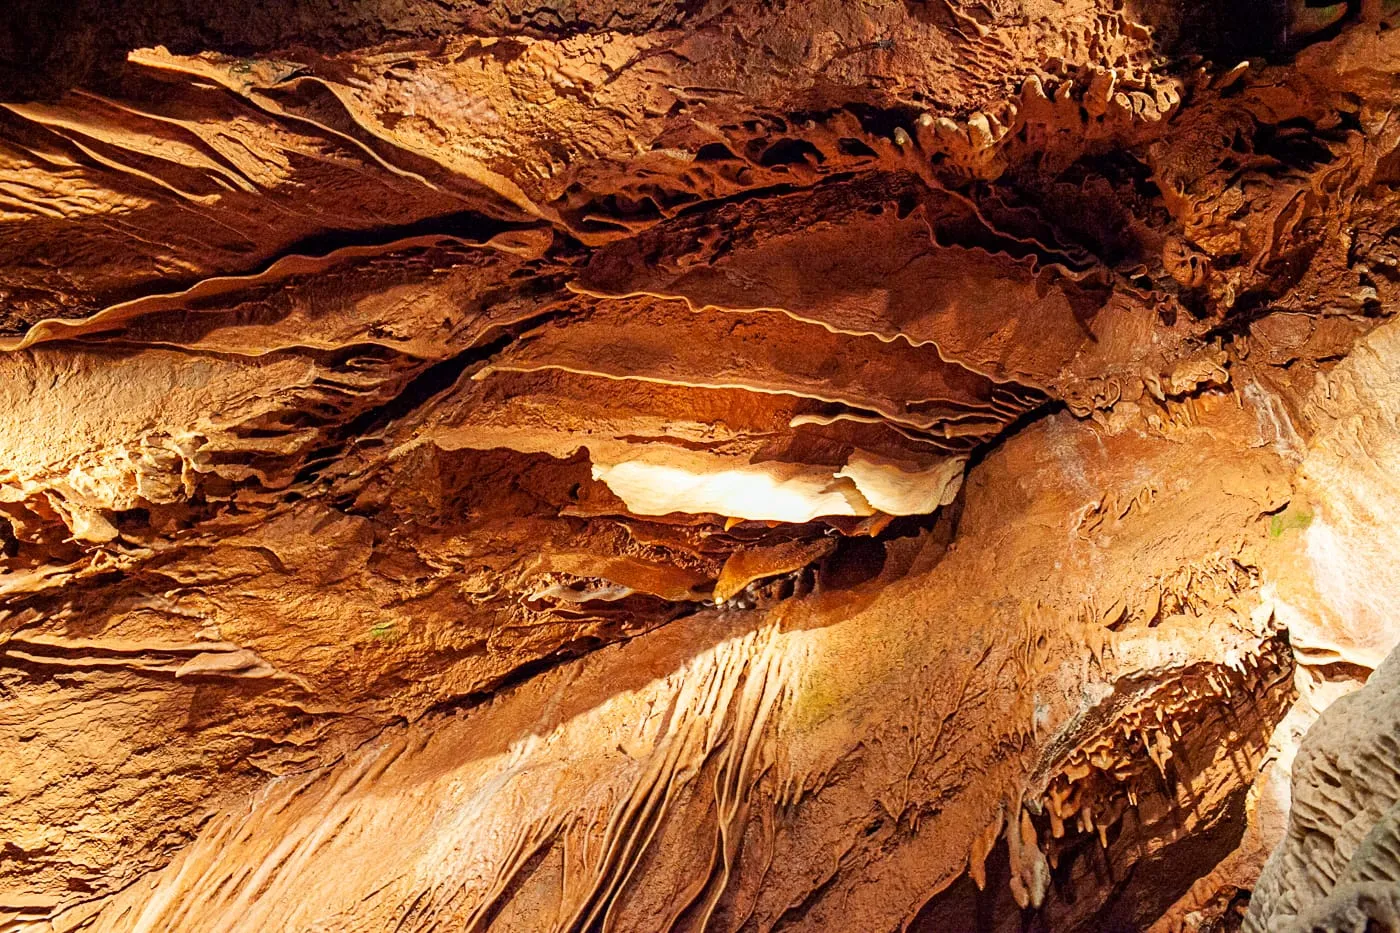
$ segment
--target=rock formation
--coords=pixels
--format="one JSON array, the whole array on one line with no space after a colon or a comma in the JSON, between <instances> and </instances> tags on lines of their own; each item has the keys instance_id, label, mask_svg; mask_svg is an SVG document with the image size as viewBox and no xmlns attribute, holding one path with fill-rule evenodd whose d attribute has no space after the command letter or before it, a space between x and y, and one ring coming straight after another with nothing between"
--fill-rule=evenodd
<instances>
[{"instance_id":1,"label":"rock formation","mask_svg":"<svg viewBox=\"0 0 1400 933\"><path fill-rule=\"evenodd\" d=\"M1295 765L1293 802L1287 835L1262 873L1246 930L1351 930L1396 929L1400 924L1400 781L1396 778L1400 756L1400 700L1396 696L1400 654L1394 654L1377 671L1364 688L1329 707L1309 733Z\"/></svg>"},{"instance_id":2,"label":"rock formation","mask_svg":"<svg viewBox=\"0 0 1400 933\"><path fill-rule=\"evenodd\" d=\"M17 0L0 35L0 931L852 930L978 931L1355 929L1396 920L1394 745L1394 663L1350 697L1400 639L1400 326L1400 10L1387 3L1186 5L1163 0L878 0L490 3Z\"/></svg>"}]
</instances>

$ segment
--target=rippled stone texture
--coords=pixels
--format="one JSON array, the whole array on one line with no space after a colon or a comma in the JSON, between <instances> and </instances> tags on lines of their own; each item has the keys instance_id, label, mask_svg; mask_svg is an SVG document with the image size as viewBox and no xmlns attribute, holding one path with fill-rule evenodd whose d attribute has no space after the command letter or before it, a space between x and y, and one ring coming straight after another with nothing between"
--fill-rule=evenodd
<instances>
[{"instance_id":1,"label":"rippled stone texture","mask_svg":"<svg viewBox=\"0 0 1400 933\"><path fill-rule=\"evenodd\" d=\"M1356 688L1396 642L1400 333L1387 319L1400 291L1399 35L1388 7L1188 10L1169 3L1017 2L432 4L197 5L127 0L104 29L83 2L46 10L19 3L0 39L0 463L0 928L20 930L1222 930L1239 928L1267 851L1286 834L1289 771L1301 736L1327 703Z\"/></svg>"}]
</instances>

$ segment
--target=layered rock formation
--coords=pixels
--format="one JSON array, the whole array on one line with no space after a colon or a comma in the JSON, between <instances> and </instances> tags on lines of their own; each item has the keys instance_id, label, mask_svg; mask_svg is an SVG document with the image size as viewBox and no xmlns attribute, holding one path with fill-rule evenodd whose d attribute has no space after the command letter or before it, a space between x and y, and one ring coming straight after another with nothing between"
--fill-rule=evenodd
<instances>
[{"instance_id":1,"label":"layered rock formation","mask_svg":"<svg viewBox=\"0 0 1400 933\"><path fill-rule=\"evenodd\" d=\"M1270 847L1287 836L1248 923L1314 908L1278 893L1313 866L1286 821L1297 740L1328 703L1358 686L1398 640L1400 330L1387 319L1400 286L1400 40L1387 7L1199 10L1121 2L712 4L320 4L296 11L129 0L106 29L82 6L17 8L0 60L0 511L0 930L1236 930ZM1395 881L1337 863L1320 888ZM1326 830L1350 840L1366 798ZM1371 741L1356 714L1341 742ZM1328 755L1310 738L1297 771Z\"/></svg>"}]
</instances>

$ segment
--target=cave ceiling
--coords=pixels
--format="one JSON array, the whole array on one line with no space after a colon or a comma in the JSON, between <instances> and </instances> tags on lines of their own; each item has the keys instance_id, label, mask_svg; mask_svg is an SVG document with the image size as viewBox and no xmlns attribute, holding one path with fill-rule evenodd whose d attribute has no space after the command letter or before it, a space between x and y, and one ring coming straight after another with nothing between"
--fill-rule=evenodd
<instances>
[{"instance_id":1,"label":"cave ceiling","mask_svg":"<svg viewBox=\"0 0 1400 933\"><path fill-rule=\"evenodd\" d=\"M1326 703L1356 687L1400 638L1391 604L1400 594L1400 331L1387 320L1400 294L1400 37L1393 3L1184 5L1116 0L517 3L19 2L0 34L0 930L1231 930L1284 823L1296 741Z\"/></svg>"}]
</instances>

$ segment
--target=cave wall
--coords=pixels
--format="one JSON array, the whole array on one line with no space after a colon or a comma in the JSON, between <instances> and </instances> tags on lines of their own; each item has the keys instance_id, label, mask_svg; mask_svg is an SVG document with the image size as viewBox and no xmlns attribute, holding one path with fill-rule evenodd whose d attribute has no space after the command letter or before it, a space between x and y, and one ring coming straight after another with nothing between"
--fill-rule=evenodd
<instances>
[{"instance_id":1,"label":"cave wall","mask_svg":"<svg viewBox=\"0 0 1400 933\"><path fill-rule=\"evenodd\" d=\"M1248 930L1314 930L1361 931L1394 928L1400 923L1400 812L1396 805L1397 722L1396 669L1400 655L1394 654L1376 670L1362 689L1338 700L1322 714L1302 745L1293 772L1293 793L1287 833L1262 871L1244 928Z\"/></svg>"},{"instance_id":2,"label":"cave wall","mask_svg":"<svg viewBox=\"0 0 1400 933\"><path fill-rule=\"evenodd\" d=\"M16 10L1 57L23 75L0 86L0 917L13 930L755 929L1225 929L1238 922L1266 854L1288 831L1289 774L1300 737L1328 704L1358 687L1394 644L1400 333L1386 321L1400 277L1395 241L1400 43L1382 6L1260 32L1254 60L1223 59L1202 19L1167 4L643 4L521 12L502 5L338 5L288 18L137 3L105 31L82 6Z\"/></svg>"}]
</instances>

